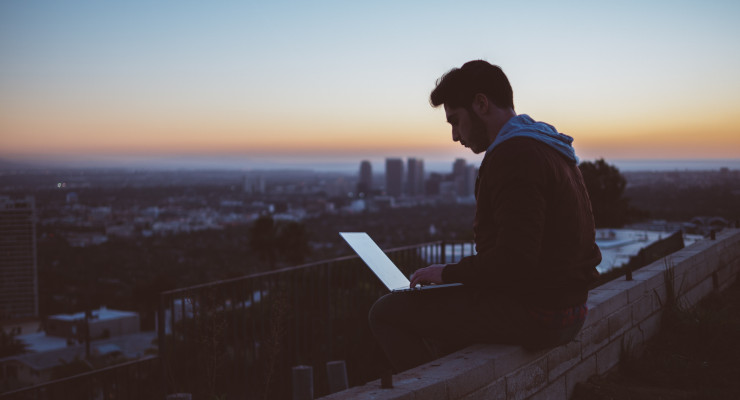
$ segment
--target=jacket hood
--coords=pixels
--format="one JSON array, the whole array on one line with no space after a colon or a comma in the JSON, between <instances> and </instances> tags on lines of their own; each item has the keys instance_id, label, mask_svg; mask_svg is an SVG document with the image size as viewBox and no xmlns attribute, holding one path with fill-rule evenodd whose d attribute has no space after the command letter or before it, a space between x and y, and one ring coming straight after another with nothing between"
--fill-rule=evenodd
<instances>
[{"instance_id":1,"label":"jacket hood","mask_svg":"<svg viewBox=\"0 0 740 400\"><path fill-rule=\"evenodd\" d=\"M531 117L525 114L521 114L510 119L502 128L491 145L487 149L486 154L490 153L495 147L507 140L517 137L526 137L535 139L553 148L577 164L579 161L572 146L573 138L557 131L554 127L546 123L534 121Z\"/></svg>"}]
</instances>

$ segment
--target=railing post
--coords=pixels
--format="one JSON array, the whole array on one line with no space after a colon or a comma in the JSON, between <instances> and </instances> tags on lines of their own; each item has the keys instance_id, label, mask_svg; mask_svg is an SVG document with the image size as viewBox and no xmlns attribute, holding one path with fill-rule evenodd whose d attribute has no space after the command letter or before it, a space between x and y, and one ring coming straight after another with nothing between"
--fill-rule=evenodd
<instances>
[{"instance_id":1,"label":"railing post","mask_svg":"<svg viewBox=\"0 0 740 400\"><path fill-rule=\"evenodd\" d=\"M392 389L393 387L392 376L392 372L389 370L385 370L381 375L381 388L384 389Z\"/></svg>"},{"instance_id":2,"label":"railing post","mask_svg":"<svg viewBox=\"0 0 740 400\"><path fill-rule=\"evenodd\" d=\"M327 279L326 286L326 292L323 294L326 296L327 316L327 320L325 324L326 330L325 342L327 343L327 353L332 355L332 346L333 342L332 337L333 326L332 303L331 292L332 294L331 276L334 263L328 263L326 267L326 275Z\"/></svg>"},{"instance_id":3,"label":"railing post","mask_svg":"<svg viewBox=\"0 0 740 400\"><path fill-rule=\"evenodd\" d=\"M161 380L161 385L164 393L168 393L167 380L167 371L165 349L166 344L165 336L166 332L165 327L165 300L166 296L164 293L160 293L160 295L157 318L158 344L158 351L162 375Z\"/></svg>"},{"instance_id":4,"label":"railing post","mask_svg":"<svg viewBox=\"0 0 740 400\"><path fill-rule=\"evenodd\" d=\"M292 400L313 400L313 381L312 366L297 366L292 368L293 393Z\"/></svg>"},{"instance_id":5,"label":"railing post","mask_svg":"<svg viewBox=\"0 0 740 400\"><path fill-rule=\"evenodd\" d=\"M345 360L339 360L337 361L331 361L326 364L329 392L330 394L344 390L348 389L348 381Z\"/></svg>"},{"instance_id":6,"label":"railing post","mask_svg":"<svg viewBox=\"0 0 740 400\"><path fill-rule=\"evenodd\" d=\"M440 264L445 264L447 263L446 258L446 243L445 241L441 241L441 248L440 252L441 258Z\"/></svg>"}]
</instances>

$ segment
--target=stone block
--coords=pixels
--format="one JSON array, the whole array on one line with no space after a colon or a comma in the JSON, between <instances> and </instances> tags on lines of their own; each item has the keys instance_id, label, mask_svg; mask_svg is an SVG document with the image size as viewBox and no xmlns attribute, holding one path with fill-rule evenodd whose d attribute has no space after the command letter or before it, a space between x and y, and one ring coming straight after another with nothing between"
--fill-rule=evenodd
<instances>
[{"instance_id":1,"label":"stone block","mask_svg":"<svg viewBox=\"0 0 740 400\"><path fill-rule=\"evenodd\" d=\"M623 348L623 345L621 337L611 342L596 353L597 374L602 375L606 373L618 364L620 360Z\"/></svg>"},{"instance_id":2,"label":"stone block","mask_svg":"<svg viewBox=\"0 0 740 400\"><path fill-rule=\"evenodd\" d=\"M740 258L736 258L735 260L731 262L731 272L734 274L740 273Z\"/></svg>"},{"instance_id":3,"label":"stone block","mask_svg":"<svg viewBox=\"0 0 740 400\"><path fill-rule=\"evenodd\" d=\"M572 396L574 388L577 383L587 381L589 377L596 375L596 356L592 355L591 357L585 359L571 370L566 373L566 399Z\"/></svg>"},{"instance_id":4,"label":"stone block","mask_svg":"<svg viewBox=\"0 0 740 400\"><path fill-rule=\"evenodd\" d=\"M567 344L555 348L547 353L548 375L548 382L553 382L556 380L568 370L581 361L581 350L582 344L579 339L578 341L574 340Z\"/></svg>"},{"instance_id":5,"label":"stone block","mask_svg":"<svg viewBox=\"0 0 740 400\"><path fill-rule=\"evenodd\" d=\"M632 325L638 324L659 309L654 298L654 295L650 293L646 293L643 297L636 301L630 304L631 310Z\"/></svg>"},{"instance_id":6,"label":"stone block","mask_svg":"<svg viewBox=\"0 0 740 400\"><path fill-rule=\"evenodd\" d=\"M586 358L607 344L609 340L609 328L607 319L601 319L582 330L576 338L581 340L582 348L581 358Z\"/></svg>"},{"instance_id":7,"label":"stone block","mask_svg":"<svg viewBox=\"0 0 740 400\"><path fill-rule=\"evenodd\" d=\"M661 271L666 268L666 262L665 258L661 258L661 259L655 261L647 265L640 268L640 270L653 271Z\"/></svg>"},{"instance_id":8,"label":"stone block","mask_svg":"<svg viewBox=\"0 0 740 400\"><path fill-rule=\"evenodd\" d=\"M561 376L559 379L551 383L542 390L536 393L529 398L529 400L561 400L567 398L566 382L565 376Z\"/></svg>"},{"instance_id":9,"label":"stone block","mask_svg":"<svg viewBox=\"0 0 740 400\"><path fill-rule=\"evenodd\" d=\"M701 264L695 265L691 270L687 271L687 290L693 288L699 284L701 284L706 278L711 277L712 273L719 268L719 262L712 264L706 262Z\"/></svg>"},{"instance_id":10,"label":"stone block","mask_svg":"<svg viewBox=\"0 0 740 400\"><path fill-rule=\"evenodd\" d=\"M623 340L623 344L626 354L626 356L632 359L636 359L641 356L645 347L645 341L644 336L638 325L624 333Z\"/></svg>"},{"instance_id":11,"label":"stone block","mask_svg":"<svg viewBox=\"0 0 740 400\"><path fill-rule=\"evenodd\" d=\"M641 322L638 326L643 335L644 341L647 341L655 336L659 332L661 325L662 317L662 313L656 313Z\"/></svg>"},{"instance_id":12,"label":"stone block","mask_svg":"<svg viewBox=\"0 0 740 400\"><path fill-rule=\"evenodd\" d=\"M435 385L439 382L443 383L448 397L454 399L459 398L486 385L495 379L494 368L495 363L486 352L479 352L474 350L484 348L484 346L472 346L468 348L394 376L394 386L406 389L415 392L421 391L424 385Z\"/></svg>"},{"instance_id":13,"label":"stone block","mask_svg":"<svg viewBox=\"0 0 740 400\"><path fill-rule=\"evenodd\" d=\"M525 399L531 395L544 388L547 384L547 358L543 357L536 361L518 369L510 374L506 375L506 387L507 399L516 400L520 400Z\"/></svg>"},{"instance_id":14,"label":"stone block","mask_svg":"<svg viewBox=\"0 0 740 400\"><path fill-rule=\"evenodd\" d=\"M463 397L462 400L506 400L506 381L505 377L501 377L488 385L478 390Z\"/></svg>"},{"instance_id":15,"label":"stone block","mask_svg":"<svg viewBox=\"0 0 740 400\"><path fill-rule=\"evenodd\" d=\"M417 400L413 392L402 388L382 389L380 387L380 381L376 380L362 386L358 386L320 398L323 400Z\"/></svg>"},{"instance_id":16,"label":"stone block","mask_svg":"<svg viewBox=\"0 0 740 400\"><path fill-rule=\"evenodd\" d=\"M627 330L632 327L631 308L629 305L624 307L609 315L607 319L609 332L610 340L614 340L614 338L620 335Z\"/></svg>"},{"instance_id":17,"label":"stone block","mask_svg":"<svg viewBox=\"0 0 740 400\"><path fill-rule=\"evenodd\" d=\"M483 360L492 360L494 364L495 374L494 378L498 378L512 371L517 368L530 362L544 355L548 350L535 351L535 352L526 350L520 346L489 344L470 346L467 350L473 351L471 357Z\"/></svg>"},{"instance_id":18,"label":"stone block","mask_svg":"<svg viewBox=\"0 0 740 400\"><path fill-rule=\"evenodd\" d=\"M653 288L651 297L653 301L653 309L660 309L666 305L668 301L668 296L667 287L665 283L657 287Z\"/></svg>"},{"instance_id":19,"label":"stone block","mask_svg":"<svg viewBox=\"0 0 740 400\"><path fill-rule=\"evenodd\" d=\"M411 392L413 393L415 399L446 400L449 398L447 394L447 382L439 378L419 377L405 377L401 375L395 375L393 381L394 388Z\"/></svg>"},{"instance_id":20,"label":"stone block","mask_svg":"<svg viewBox=\"0 0 740 400\"><path fill-rule=\"evenodd\" d=\"M724 275L724 278L720 280L719 291L723 291L726 290L736 283L738 276L737 274L734 274L730 275Z\"/></svg>"},{"instance_id":21,"label":"stone block","mask_svg":"<svg viewBox=\"0 0 740 400\"><path fill-rule=\"evenodd\" d=\"M663 270L655 270L637 269L633 274L633 280L638 281L644 282L645 286L645 291L649 292L654 288L661 285L665 283L665 276Z\"/></svg>"},{"instance_id":22,"label":"stone block","mask_svg":"<svg viewBox=\"0 0 740 400\"><path fill-rule=\"evenodd\" d=\"M685 307L693 307L702 299L714 290L714 286L711 277L709 277L681 296L679 300L681 305Z\"/></svg>"},{"instance_id":23,"label":"stone block","mask_svg":"<svg viewBox=\"0 0 740 400\"><path fill-rule=\"evenodd\" d=\"M720 260L720 254L725 250L718 245L707 251L703 252L704 258L704 262L702 263L713 267L717 265Z\"/></svg>"},{"instance_id":24,"label":"stone block","mask_svg":"<svg viewBox=\"0 0 740 400\"><path fill-rule=\"evenodd\" d=\"M687 272L693 269L694 267L703 263L703 254L700 260L699 258L699 254L690 257L680 262L675 262L669 258L670 256L666 258L667 262L666 267L673 269L675 277L683 276L687 274Z\"/></svg>"},{"instance_id":25,"label":"stone block","mask_svg":"<svg viewBox=\"0 0 740 400\"><path fill-rule=\"evenodd\" d=\"M686 272L690 268L694 265L703 262L703 254L699 251L685 249L658 260L643 268L647 270L663 271L671 267L675 272L675 276L679 276Z\"/></svg>"},{"instance_id":26,"label":"stone block","mask_svg":"<svg viewBox=\"0 0 740 400\"><path fill-rule=\"evenodd\" d=\"M634 301L634 299L642 295L645 290L646 285L643 281L639 281L634 279L629 281L624 279L622 276L601 286L597 289L604 290L618 290L627 292L627 301L630 302Z\"/></svg>"},{"instance_id":27,"label":"stone block","mask_svg":"<svg viewBox=\"0 0 740 400\"><path fill-rule=\"evenodd\" d=\"M597 288L590 291L587 299L588 313L584 327L592 324L596 321L606 318L610 314L627 305L627 291Z\"/></svg>"}]
</instances>

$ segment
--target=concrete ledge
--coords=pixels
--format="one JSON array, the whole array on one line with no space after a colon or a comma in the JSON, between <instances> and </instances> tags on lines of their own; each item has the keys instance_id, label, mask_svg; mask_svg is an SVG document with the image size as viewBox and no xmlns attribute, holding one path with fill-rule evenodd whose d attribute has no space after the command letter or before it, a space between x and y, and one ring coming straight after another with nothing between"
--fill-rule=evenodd
<instances>
[{"instance_id":1,"label":"concrete ledge","mask_svg":"<svg viewBox=\"0 0 740 400\"><path fill-rule=\"evenodd\" d=\"M616 280L590 291L588 301L589 312L583 328L574 341L565 345L538 352L528 352L517 346L487 345L475 345L393 377L394 389L380 389L380 381L375 381L325 397L332 400L349 399L462 399L466 400L489 399L499 400L548 399L565 399L570 397L576 384L595 374L602 374L615 367L624 353L639 354L645 342L659 332L663 308L667 303L668 285L672 286L681 306L690 307L713 291L725 289L737 280L740 269L740 229L727 229L718 234L716 240L703 240L634 272L632 281ZM667 281L669 268L672 272L673 282Z\"/></svg>"}]
</instances>

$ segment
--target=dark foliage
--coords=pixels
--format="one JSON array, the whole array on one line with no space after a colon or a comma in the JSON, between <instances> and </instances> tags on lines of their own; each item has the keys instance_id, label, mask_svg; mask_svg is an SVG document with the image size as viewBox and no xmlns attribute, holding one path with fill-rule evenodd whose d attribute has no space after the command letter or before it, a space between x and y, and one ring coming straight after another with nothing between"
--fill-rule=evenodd
<instances>
[{"instance_id":1,"label":"dark foliage","mask_svg":"<svg viewBox=\"0 0 740 400\"><path fill-rule=\"evenodd\" d=\"M626 185L626 181L617 168L605 162L603 158L593 162L583 161L579 165L591 201L596 227L621 227L628 222L630 209L628 199L623 196Z\"/></svg>"}]
</instances>

